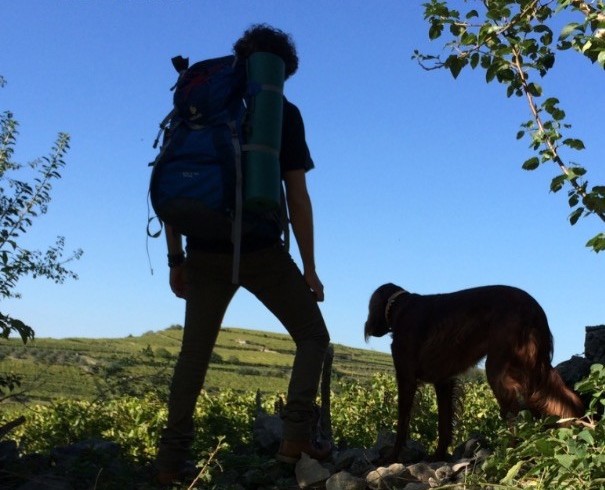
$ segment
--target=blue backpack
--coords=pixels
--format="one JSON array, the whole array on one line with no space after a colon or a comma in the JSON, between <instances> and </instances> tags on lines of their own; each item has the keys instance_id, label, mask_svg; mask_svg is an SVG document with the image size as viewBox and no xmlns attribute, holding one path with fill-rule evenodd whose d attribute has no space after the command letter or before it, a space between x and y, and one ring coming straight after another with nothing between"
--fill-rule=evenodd
<instances>
[{"instance_id":1,"label":"blue backpack","mask_svg":"<svg viewBox=\"0 0 605 490\"><path fill-rule=\"evenodd\" d=\"M260 213L245 211L242 203L243 187L242 151L245 146L249 97L245 64L237 63L233 56L205 60L188 67L188 60L179 56L171 60L179 74L174 93L174 108L162 122L154 146L163 140L158 156L150 165L153 167L149 187L149 197L153 208L160 221L171 225L179 234L224 242L231 240L234 246L234 282L236 282L242 236L254 229L258 233L260 221L270 221L272 225L263 228L269 230L284 229L279 209Z\"/></svg>"}]
</instances>

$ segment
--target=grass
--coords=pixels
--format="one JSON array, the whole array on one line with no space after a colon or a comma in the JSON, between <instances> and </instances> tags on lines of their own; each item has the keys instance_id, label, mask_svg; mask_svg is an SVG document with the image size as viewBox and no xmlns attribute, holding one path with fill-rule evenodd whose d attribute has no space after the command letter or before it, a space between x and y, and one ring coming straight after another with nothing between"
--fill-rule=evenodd
<instances>
[{"instance_id":1,"label":"grass","mask_svg":"<svg viewBox=\"0 0 605 490\"><path fill-rule=\"evenodd\" d=\"M180 347L183 329L177 325L164 330L120 338L68 338L62 339L38 338L25 345L18 339L0 340L0 375L13 374L20 376L27 401L34 403L44 403L60 398L91 400L99 396L100 392L121 381L126 385L146 382L167 387ZM204 387L209 391L229 388L242 393L251 390L271 393L286 391L296 346L288 335L235 328L223 328L219 334ZM334 350L333 375L342 381L350 378L363 382L377 372L393 372L390 354L352 348L336 344Z\"/></svg>"}]
</instances>

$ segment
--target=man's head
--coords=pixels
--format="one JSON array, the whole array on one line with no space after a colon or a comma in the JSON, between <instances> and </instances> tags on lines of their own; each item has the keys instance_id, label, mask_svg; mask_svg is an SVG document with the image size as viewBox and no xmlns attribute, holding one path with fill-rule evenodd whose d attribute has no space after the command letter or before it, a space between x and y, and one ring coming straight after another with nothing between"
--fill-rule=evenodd
<instances>
[{"instance_id":1,"label":"man's head","mask_svg":"<svg viewBox=\"0 0 605 490\"><path fill-rule=\"evenodd\" d=\"M278 56L285 62L285 78L287 79L297 71L298 67L298 58L295 46L293 41L289 34L265 24L255 24L245 31L241 38L234 43L233 50L236 56L240 59L245 59L255 52L268 52Z\"/></svg>"}]
</instances>

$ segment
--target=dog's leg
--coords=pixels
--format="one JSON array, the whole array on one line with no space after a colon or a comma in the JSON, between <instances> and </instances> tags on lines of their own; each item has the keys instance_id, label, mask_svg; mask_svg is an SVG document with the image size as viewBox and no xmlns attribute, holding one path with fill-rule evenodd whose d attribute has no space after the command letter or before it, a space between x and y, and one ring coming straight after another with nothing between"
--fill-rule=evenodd
<instances>
[{"instance_id":1,"label":"dog's leg","mask_svg":"<svg viewBox=\"0 0 605 490\"><path fill-rule=\"evenodd\" d=\"M395 442L392 451L387 457L387 462L393 462L397 461L400 452L408 437L410 420L414 397L417 387L417 380L411 373L413 371L406 366L407 353L396 348L395 341L392 345L392 351L398 389L398 414L397 433Z\"/></svg>"},{"instance_id":2,"label":"dog's leg","mask_svg":"<svg viewBox=\"0 0 605 490\"><path fill-rule=\"evenodd\" d=\"M437 461L443 461L447 455L447 450L452 441L453 435L454 401L454 390L456 383L455 378L453 378L440 382L434 384L436 394L438 410L438 445L433 457Z\"/></svg>"}]
</instances>

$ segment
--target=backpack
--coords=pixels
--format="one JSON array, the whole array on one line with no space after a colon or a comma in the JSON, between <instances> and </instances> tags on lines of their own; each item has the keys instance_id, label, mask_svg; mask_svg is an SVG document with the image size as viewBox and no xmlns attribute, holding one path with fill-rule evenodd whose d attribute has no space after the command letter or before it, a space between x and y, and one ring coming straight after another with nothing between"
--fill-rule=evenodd
<instances>
[{"instance_id":1,"label":"backpack","mask_svg":"<svg viewBox=\"0 0 605 490\"><path fill-rule=\"evenodd\" d=\"M189 67L188 60L179 56L172 59L173 66L180 74L174 88L174 109L163 119L154 146L163 141L156 159L151 163L152 169L149 187L149 198L159 221L171 225L179 234L222 241L231 240L234 246L234 263L233 280L236 284L242 238L252 231L282 229L283 195L279 173L279 145L281 141L281 104L278 117L268 118L279 123L277 136L275 127L268 129L272 134L269 142L263 140L263 130L254 130L255 111L265 126L267 117L266 100L282 102L283 74L280 85L256 83L253 79L258 70L251 70L248 64L238 63L235 57L229 56L201 61ZM266 169L271 169L269 199L261 197L251 187L263 192L267 186ZM282 62L277 56L266 53L255 53L250 59L256 55L273 57L269 60ZM257 170L254 176L251 171L247 166ZM274 226L262 226L269 221Z\"/></svg>"}]
</instances>

